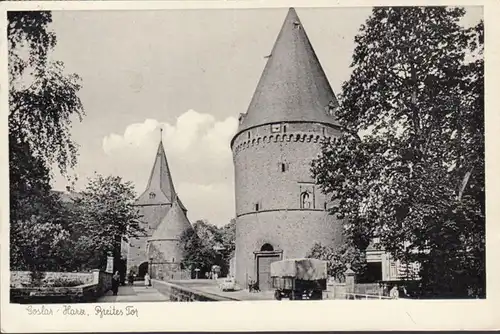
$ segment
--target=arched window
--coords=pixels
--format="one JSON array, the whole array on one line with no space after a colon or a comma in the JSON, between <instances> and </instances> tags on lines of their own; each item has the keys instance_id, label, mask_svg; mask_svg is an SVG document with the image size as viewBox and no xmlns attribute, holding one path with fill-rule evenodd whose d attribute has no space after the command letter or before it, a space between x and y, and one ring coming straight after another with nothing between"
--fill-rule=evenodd
<instances>
[{"instance_id":1,"label":"arched window","mask_svg":"<svg viewBox=\"0 0 500 334\"><path fill-rule=\"evenodd\" d=\"M312 198L311 194L307 191L303 191L301 195L301 208L304 209L310 209L312 206Z\"/></svg>"},{"instance_id":2,"label":"arched window","mask_svg":"<svg viewBox=\"0 0 500 334\"><path fill-rule=\"evenodd\" d=\"M261 251L274 251L274 249L272 245L268 243L264 244L261 248Z\"/></svg>"}]
</instances>

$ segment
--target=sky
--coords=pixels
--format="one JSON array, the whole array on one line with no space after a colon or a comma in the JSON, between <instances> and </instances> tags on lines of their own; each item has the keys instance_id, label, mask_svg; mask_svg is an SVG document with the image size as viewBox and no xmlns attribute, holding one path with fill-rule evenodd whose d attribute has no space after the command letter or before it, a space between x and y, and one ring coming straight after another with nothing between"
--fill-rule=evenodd
<instances>
[{"instance_id":1,"label":"sky","mask_svg":"<svg viewBox=\"0 0 500 334\"><path fill-rule=\"evenodd\" d=\"M269 54L287 13L287 8L275 9L226 9L139 11L67 11L53 12L52 30L56 33L58 42L52 58L64 61L67 73L76 73L82 78L82 88L79 92L86 114L82 122L74 121L72 129L72 138L79 146L78 164L69 174L78 178L74 190L81 190L94 172L104 175L116 175L134 183L137 195L144 192L163 128L163 141L176 190L188 210L188 217L192 223L200 218L220 226L227 224L235 215L234 188L234 173L230 141L236 131L238 115L246 111ZM354 37L371 12L369 7L347 8L296 8L298 14L335 93L340 93L342 83L349 79L351 59L354 48ZM481 7L470 7L463 24L472 25L482 17ZM52 183L55 189L62 190L70 183L57 173Z\"/></svg>"}]
</instances>

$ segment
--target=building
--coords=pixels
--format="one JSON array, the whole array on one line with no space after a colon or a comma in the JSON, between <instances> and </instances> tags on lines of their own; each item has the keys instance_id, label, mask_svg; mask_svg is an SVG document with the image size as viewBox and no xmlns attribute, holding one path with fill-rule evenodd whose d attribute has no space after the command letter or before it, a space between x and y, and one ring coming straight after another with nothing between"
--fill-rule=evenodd
<instances>
[{"instance_id":1,"label":"building","mask_svg":"<svg viewBox=\"0 0 500 334\"><path fill-rule=\"evenodd\" d=\"M338 244L341 240L341 223L327 213L328 200L315 184L310 171L311 162L319 154L323 137L333 139L342 133L334 114L338 103L329 83L297 14L292 7L288 13L278 36L246 113L240 115L238 131L231 142L235 172L236 225L235 275L239 284L245 285L250 281L257 281L261 290L271 289L270 272L270 263L285 258L305 257L316 242L326 245Z\"/></svg>"},{"instance_id":2,"label":"building","mask_svg":"<svg viewBox=\"0 0 500 334\"><path fill-rule=\"evenodd\" d=\"M186 215L187 211L176 193L162 142L160 142L146 189L138 198L135 203L142 215L143 227L146 231L146 236L132 238L122 245L122 256L127 259L127 273L134 270L140 278L149 271L153 277L174 278L179 278L180 272L180 264L182 260L182 249L179 243L180 236L187 229L192 228Z\"/></svg>"}]
</instances>

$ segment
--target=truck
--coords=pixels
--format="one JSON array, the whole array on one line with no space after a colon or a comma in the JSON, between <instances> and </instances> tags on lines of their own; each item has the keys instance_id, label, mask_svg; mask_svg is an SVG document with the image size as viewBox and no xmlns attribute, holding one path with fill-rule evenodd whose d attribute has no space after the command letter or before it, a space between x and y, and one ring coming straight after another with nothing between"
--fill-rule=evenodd
<instances>
[{"instance_id":1,"label":"truck","mask_svg":"<svg viewBox=\"0 0 500 334\"><path fill-rule=\"evenodd\" d=\"M297 259L289 259L278 261L271 263L271 276L273 288L275 291L274 296L277 301L287 297L290 300L321 300L323 295L323 291L326 290L326 284L328 276L327 271L327 261L310 258L301 258Z\"/></svg>"}]
</instances>

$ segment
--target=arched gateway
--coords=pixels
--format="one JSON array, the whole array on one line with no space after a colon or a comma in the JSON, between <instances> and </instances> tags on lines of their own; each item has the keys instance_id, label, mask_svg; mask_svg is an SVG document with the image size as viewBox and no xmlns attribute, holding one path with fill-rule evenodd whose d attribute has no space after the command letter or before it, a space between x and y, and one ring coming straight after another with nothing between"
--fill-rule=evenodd
<instances>
[{"instance_id":1,"label":"arched gateway","mask_svg":"<svg viewBox=\"0 0 500 334\"><path fill-rule=\"evenodd\" d=\"M282 254L283 252L279 250L275 250L273 246L268 243L262 245L259 251L254 252L255 256L255 263L257 278L257 283L261 291L272 290L272 282L270 268L271 263L282 259Z\"/></svg>"}]
</instances>

